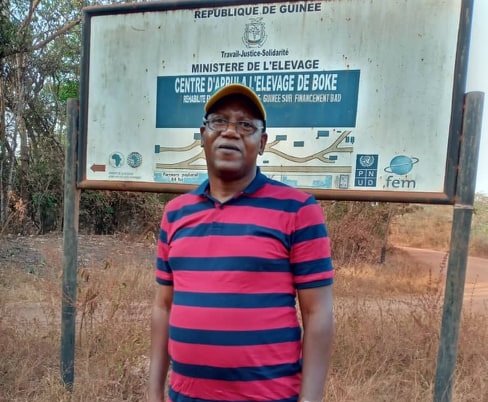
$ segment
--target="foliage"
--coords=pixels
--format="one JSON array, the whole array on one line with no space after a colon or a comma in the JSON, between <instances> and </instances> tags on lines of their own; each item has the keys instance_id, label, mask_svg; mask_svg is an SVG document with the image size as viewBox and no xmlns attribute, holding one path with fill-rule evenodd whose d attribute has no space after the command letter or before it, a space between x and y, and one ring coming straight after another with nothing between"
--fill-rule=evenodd
<instances>
[{"instance_id":1,"label":"foliage","mask_svg":"<svg viewBox=\"0 0 488 402\"><path fill-rule=\"evenodd\" d=\"M412 212L395 218L391 228L390 240L394 245L422 248L430 248L445 251L449 251L451 238L453 215L454 211L452 206L446 205L416 205ZM478 194L475 197L470 236L469 253L471 256L488 257L488 197Z\"/></svg>"},{"instance_id":2,"label":"foliage","mask_svg":"<svg viewBox=\"0 0 488 402\"><path fill-rule=\"evenodd\" d=\"M73 98L75 99L78 98L79 90L79 83L75 81L66 81L59 86L58 96L60 100L64 103L66 103L68 99Z\"/></svg>"},{"instance_id":3,"label":"foliage","mask_svg":"<svg viewBox=\"0 0 488 402\"><path fill-rule=\"evenodd\" d=\"M84 233L103 234L113 234L119 232L140 235L150 231L155 235L157 234L162 214L162 210L169 197L165 195L131 192L103 191L83 191L80 203L80 231Z\"/></svg>"},{"instance_id":4,"label":"foliage","mask_svg":"<svg viewBox=\"0 0 488 402\"><path fill-rule=\"evenodd\" d=\"M0 94L2 98L0 105L0 174L1 178L0 195L0 224L3 228L10 221L12 197L18 197L28 209L28 215L41 232L56 228L54 215L59 215L62 188L57 161L63 158L62 138L65 124L65 108L58 88L64 86L64 82L70 83L79 81L80 42L81 32L79 27L81 2L67 1L28 1L10 0L2 3L0 34L2 38L0 65ZM40 221L52 221L45 227ZM47 145L50 154L42 150Z\"/></svg>"},{"instance_id":5,"label":"foliage","mask_svg":"<svg viewBox=\"0 0 488 402\"><path fill-rule=\"evenodd\" d=\"M66 99L78 97L80 81L81 31L82 8L86 6L113 4L113 1L99 0L38 0L27 2L23 0L7 0L0 3L0 231L26 234L60 230L62 225L63 167L66 124ZM159 197L153 194L146 195L125 193L93 193L87 192L82 194L80 221L82 227L91 233L113 233L117 231L135 230L134 218L139 217L143 223L160 214Z\"/></svg>"},{"instance_id":6,"label":"foliage","mask_svg":"<svg viewBox=\"0 0 488 402\"><path fill-rule=\"evenodd\" d=\"M39 233L43 234L56 229L61 221L61 217L63 194L63 176L64 160L58 156L62 147L57 138L44 136L39 139L39 142L34 150L30 168L25 182L28 187L31 203L31 218L38 229Z\"/></svg>"},{"instance_id":7,"label":"foliage","mask_svg":"<svg viewBox=\"0 0 488 402\"><path fill-rule=\"evenodd\" d=\"M412 208L406 204L359 202L323 202L322 204L332 242L333 259L340 264L350 266L362 261L374 263L382 262L388 241L391 220L394 216L406 213Z\"/></svg>"},{"instance_id":8,"label":"foliage","mask_svg":"<svg viewBox=\"0 0 488 402\"><path fill-rule=\"evenodd\" d=\"M472 219L470 250L470 254L488 258L488 196L478 194L475 199L474 207L474 211Z\"/></svg>"}]
</instances>

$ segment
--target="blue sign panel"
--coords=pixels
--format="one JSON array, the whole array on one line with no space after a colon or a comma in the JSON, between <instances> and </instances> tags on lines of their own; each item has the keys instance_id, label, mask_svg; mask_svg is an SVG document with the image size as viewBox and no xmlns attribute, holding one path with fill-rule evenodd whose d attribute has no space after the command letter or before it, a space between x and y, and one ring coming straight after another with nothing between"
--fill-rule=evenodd
<instances>
[{"instance_id":1,"label":"blue sign panel","mask_svg":"<svg viewBox=\"0 0 488 402\"><path fill-rule=\"evenodd\" d=\"M378 166L378 154L358 154L356 157L355 182L354 185L357 187L370 187L372 188L376 187L377 182Z\"/></svg>"},{"instance_id":2,"label":"blue sign panel","mask_svg":"<svg viewBox=\"0 0 488 402\"><path fill-rule=\"evenodd\" d=\"M219 75L163 76L157 78L156 128L183 128L200 126L203 115L203 106L207 99L215 90L228 83L233 82L244 84L254 89L261 98L267 112L267 123L269 127L355 127L357 110L360 70L346 70L342 71L314 71L283 73Z\"/></svg>"}]
</instances>

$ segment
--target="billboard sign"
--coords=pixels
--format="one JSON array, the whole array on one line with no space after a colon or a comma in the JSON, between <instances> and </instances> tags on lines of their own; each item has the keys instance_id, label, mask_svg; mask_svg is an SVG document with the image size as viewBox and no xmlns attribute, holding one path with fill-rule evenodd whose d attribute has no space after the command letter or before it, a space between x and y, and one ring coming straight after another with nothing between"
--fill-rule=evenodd
<instances>
[{"instance_id":1,"label":"billboard sign","mask_svg":"<svg viewBox=\"0 0 488 402\"><path fill-rule=\"evenodd\" d=\"M288 2L198 1L162 2L86 8L84 13L83 65L82 70L80 164L78 184L80 188L183 192L201 183L207 176L199 129L202 123L204 104L211 94L222 85L233 82L248 85L257 92L267 110L268 144L258 163L263 173L270 177L313 193L320 199L332 199L449 202L453 199L466 70L469 29L462 17L468 7L465 0L432 0L350 1L329 0Z\"/></svg>"}]
</instances>

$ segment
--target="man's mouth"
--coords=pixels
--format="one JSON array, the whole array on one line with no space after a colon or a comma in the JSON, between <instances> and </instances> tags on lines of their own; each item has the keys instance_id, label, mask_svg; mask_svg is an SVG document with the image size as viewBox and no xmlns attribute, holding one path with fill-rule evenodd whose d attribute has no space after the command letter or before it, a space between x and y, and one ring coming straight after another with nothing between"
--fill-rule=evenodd
<instances>
[{"instance_id":1,"label":"man's mouth","mask_svg":"<svg viewBox=\"0 0 488 402\"><path fill-rule=\"evenodd\" d=\"M220 150L229 151L235 151L240 152L240 150L237 146L226 144L225 144L218 146L219 151Z\"/></svg>"}]
</instances>

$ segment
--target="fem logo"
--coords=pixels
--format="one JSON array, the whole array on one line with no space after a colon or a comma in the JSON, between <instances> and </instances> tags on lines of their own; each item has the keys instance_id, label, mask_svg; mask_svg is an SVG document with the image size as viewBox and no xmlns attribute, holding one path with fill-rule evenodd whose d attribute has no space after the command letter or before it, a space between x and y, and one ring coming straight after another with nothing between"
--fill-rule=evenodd
<instances>
[{"instance_id":1,"label":"fem logo","mask_svg":"<svg viewBox=\"0 0 488 402\"><path fill-rule=\"evenodd\" d=\"M414 165L419 162L419 158L406 156L404 155L395 156L390 162L390 165L384 169L385 172L394 174L400 176L406 175L412 171ZM386 177L386 188L405 189L416 188L416 181L412 179L403 179L397 178L391 174Z\"/></svg>"},{"instance_id":2,"label":"fem logo","mask_svg":"<svg viewBox=\"0 0 488 402\"><path fill-rule=\"evenodd\" d=\"M399 175L405 175L409 173L413 169L413 165L420 161L415 157L409 157L404 155L400 155L395 157L390 161L390 165L383 170L388 173L393 173Z\"/></svg>"}]
</instances>

